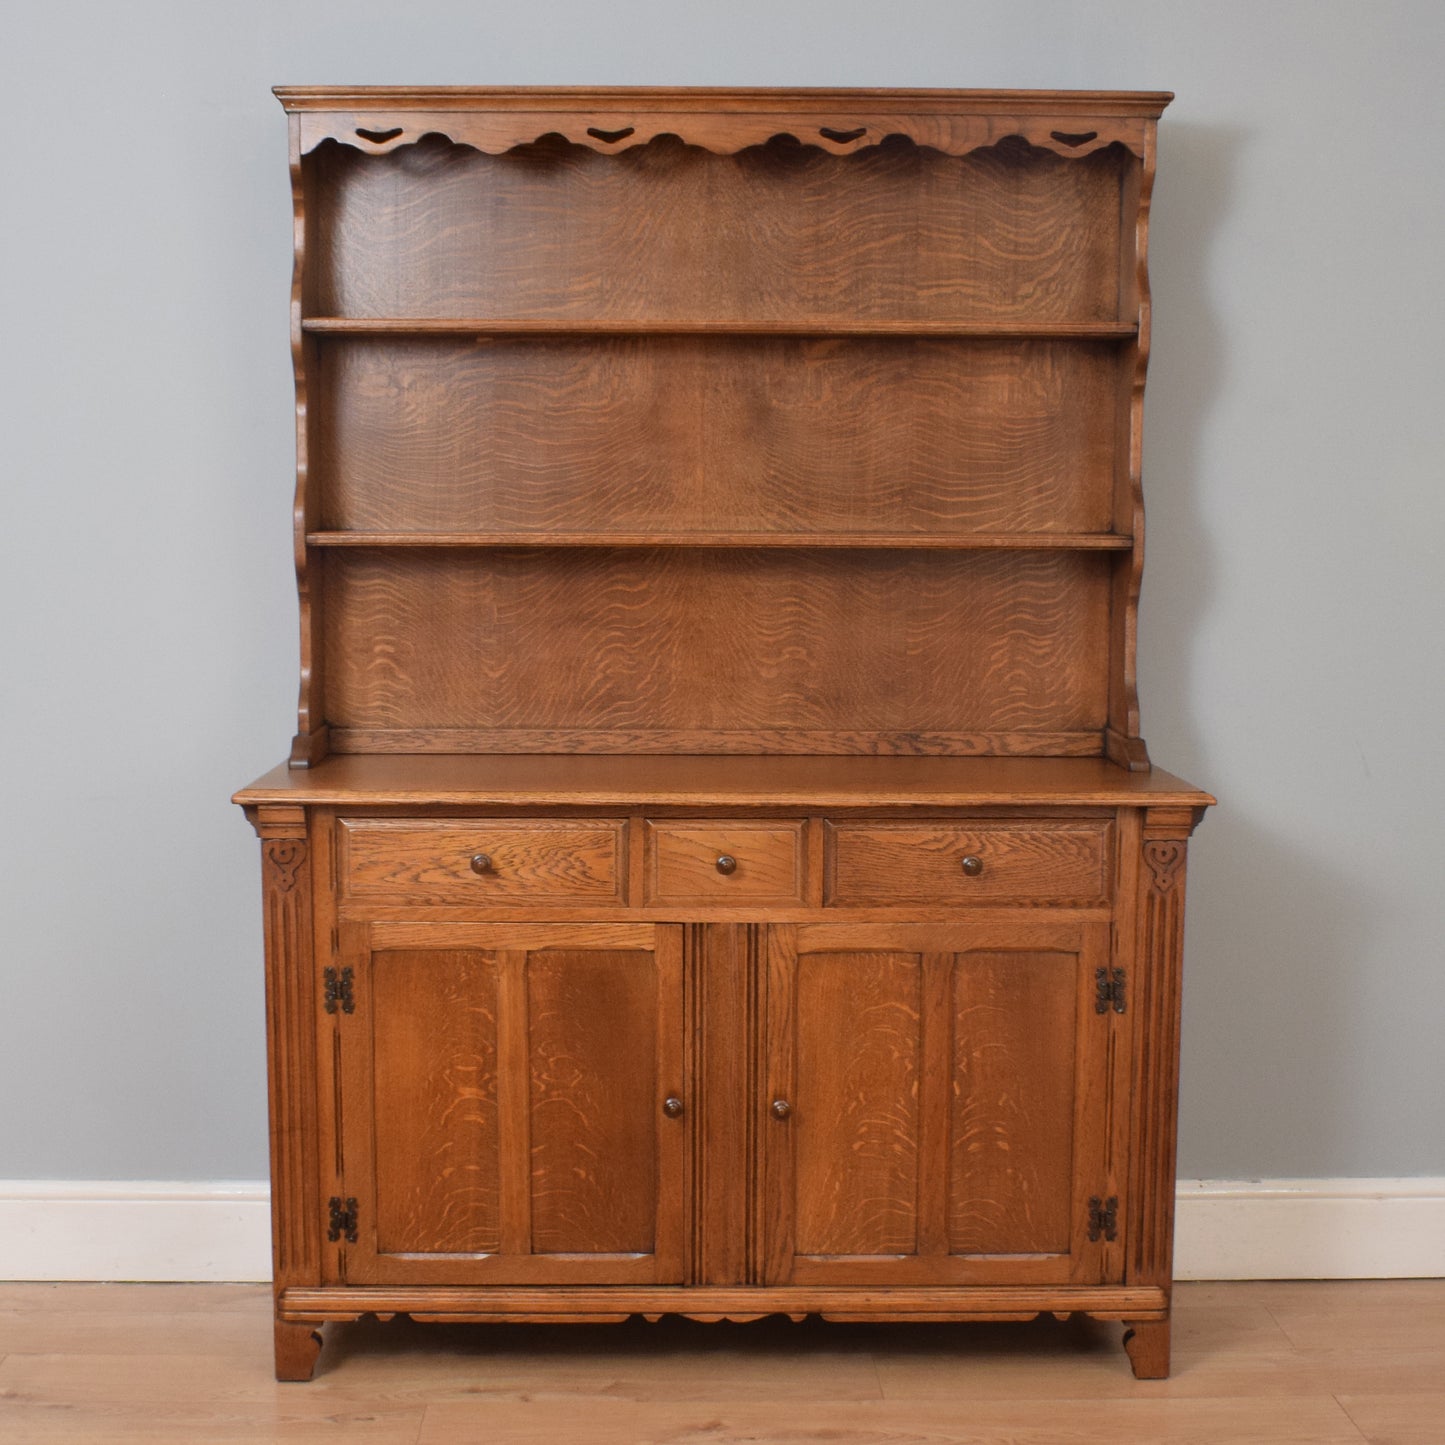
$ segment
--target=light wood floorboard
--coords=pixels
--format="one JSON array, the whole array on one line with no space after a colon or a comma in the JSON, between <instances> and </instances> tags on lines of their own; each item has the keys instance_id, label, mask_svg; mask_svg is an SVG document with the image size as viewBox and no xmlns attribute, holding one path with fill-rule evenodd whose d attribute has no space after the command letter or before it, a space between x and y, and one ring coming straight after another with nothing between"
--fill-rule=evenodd
<instances>
[{"instance_id":1,"label":"light wood floorboard","mask_svg":"<svg viewBox=\"0 0 1445 1445\"><path fill-rule=\"evenodd\" d=\"M362 1445L452 1445L479 1441L587 1445L805 1445L918 1445L1008 1441L1010 1445L1140 1445L1445 1444L1445 1281L1183 1284L1176 1295L1174 1370L1169 1381L1136 1382L1120 1349L1118 1326L1046 1318L1026 1325L884 1326L765 1321L746 1326L632 1321L620 1326L421 1326L406 1320L332 1327L314 1383L279 1385L271 1378L270 1291L259 1286L0 1285L0 1440L9 1445L109 1442L357 1442Z\"/></svg>"}]
</instances>

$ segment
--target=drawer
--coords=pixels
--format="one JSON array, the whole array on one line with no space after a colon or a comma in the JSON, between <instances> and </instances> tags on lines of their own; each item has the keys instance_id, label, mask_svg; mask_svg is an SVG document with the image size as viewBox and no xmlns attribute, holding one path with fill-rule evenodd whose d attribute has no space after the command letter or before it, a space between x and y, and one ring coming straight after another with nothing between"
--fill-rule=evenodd
<instances>
[{"instance_id":1,"label":"drawer","mask_svg":"<svg viewBox=\"0 0 1445 1445\"><path fill-rule=\"evenodd\" d=\"M803 822L709 820L693 822L647 822L646 831L645 900L650 904L785 904L802 902L804 882Z\"/></svg>"},{"instance_id":2,"label":"drawer","mask_svg":"<svg viewBox=\"0 0 1445 1445\"><path fill-rule=\"evenodd\" d=\"M1112 823L1107 820L1037 820L1017 822L987 819L967 822L829 823L825 831L825 902L832 905L963 904L974 902L1089 906L1106 904L1111 894Z\"/></svg>"},{"instance_id":3,"label":"drawer","mask_svg":"<svg viewBox=\"0 0 1445 1445\"><path fill-rule=\"evenodd\" d=\"M621 904L625 823L620 820L481 820L432 821L342 820L338 830L339 866L347 899L377 903L494 904Z\"/></svg>"}]
</instances>

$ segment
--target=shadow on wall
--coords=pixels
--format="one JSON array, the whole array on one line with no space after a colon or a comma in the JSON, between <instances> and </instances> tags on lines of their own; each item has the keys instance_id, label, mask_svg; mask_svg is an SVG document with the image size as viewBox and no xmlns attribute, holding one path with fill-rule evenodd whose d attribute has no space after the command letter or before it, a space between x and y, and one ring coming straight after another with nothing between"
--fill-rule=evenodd
<instances>
[{"instance_id":1,"label":"shadow on wall","mask_svg":"<svg viewBox=\"0 0 1445 1445\"><path fill-rule=\"evenodd\" d=\"M1352 1079L1339 1062L1347 1057L1353 1001L1362 985L1357 970L1372 922L1383 906L1338 864L1283 842L1264 819L1250 818L1248 797L1233 797L1215 765L1193 687L1198 626L1213 602L1220 569L1200 509L1209 418L1228 376L1230 344L1211 290L1228 283L1211 264L1211 248L1231 217L1233 177L1252 134L1243 129L1162 121L1160 166L1151 219L1151 281L1155 318L1145 431L1146 568L1141 613L1141 703L1145 736L1155 740L1156 762L1221 795L1192 844L1187 922L1179 1164L1181 1177L1287 1177L1349 1172Z\"/></svg>"},{"instance_id":2,"label":"shadow on wall","mask_svg":"<svg viewBox=\"0 0 1445 1445\"><path fill-rule=\"evenodd\" d=\"M1181 1177L1315 1177L1362 1172L1348 1161L1359 1147L1349 1037L1357 1022L1362 980L1358 961L1366 953L1372 922L1385 908L1339 866L1282 843L1236 809L1205 855L1207 867L1191 877L1186 955L1180 1169Z\"/></svg>"}]
</instances>

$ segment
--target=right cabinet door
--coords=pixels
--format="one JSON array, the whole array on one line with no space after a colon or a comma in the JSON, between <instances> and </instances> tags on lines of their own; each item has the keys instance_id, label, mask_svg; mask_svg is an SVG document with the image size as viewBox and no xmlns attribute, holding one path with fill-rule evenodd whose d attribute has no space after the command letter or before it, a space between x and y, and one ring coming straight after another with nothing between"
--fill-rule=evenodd
<instances>
[{"instance_id":1,"label":"right cabinet door","mask_svg":"<svg viewBox=\"0 0 1445 1445\"><path fill-rule=\"evenodd\" d=\"M1127 1148L1130 1014L1110 957L1108 923L921 924L831 923L769 926L760 1120L766 1282L774 1284L865 1285L1097 1283L1122 1278L1123 1160Z\"/></svg>"}]
</instances>

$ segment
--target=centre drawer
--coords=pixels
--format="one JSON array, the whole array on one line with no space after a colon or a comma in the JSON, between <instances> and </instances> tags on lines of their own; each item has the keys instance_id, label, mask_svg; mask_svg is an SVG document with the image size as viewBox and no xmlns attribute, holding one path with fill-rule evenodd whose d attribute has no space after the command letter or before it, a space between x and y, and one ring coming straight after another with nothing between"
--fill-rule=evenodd
<instances>
[{"instance_id":1,"label":"centre drawer","mask_svg":"<svg viewBox=\"0 0 1445 1445\"><path fill-rule=\"evenodd\" d=\"M700 820L696 821L648 821L646 828L645 894L648 904L785 904L802 902L804 891L804 824L800 821L746 820Z\"/></svg>"},{"instance_id":2,"label":"centre drawer","mask_svg":"<svg viewBox=\"0 0 1445 1445\"><path fill-rule=\"evenodd\" d=\"M382 904L620 904L622 899L625 822L611 819L562 820L494 819L434 821L356 819L341 821L338 828L339 869L347 899Z\"/></svg>"},{"instance_id":3,"label":"centre drawer","mask_svg":"<svg viewBox=\"0 0 1445 1445\"><path fill-rule=\"evenodd\" d=\"M982 819L965 821L873 822L830 822L825 829L825 904L848 906L881 906L912 903L948 906L980 902L996 904L1102 906L1111 895L1112 824L1108 819L1011 821Z\"/></svg>"}]
</instances>

